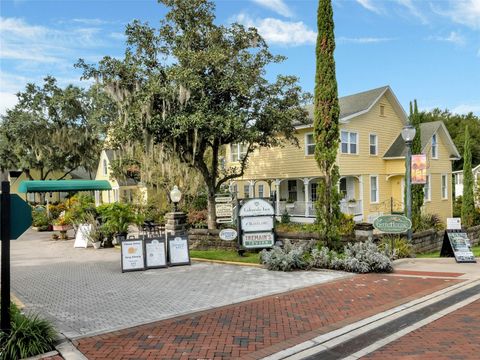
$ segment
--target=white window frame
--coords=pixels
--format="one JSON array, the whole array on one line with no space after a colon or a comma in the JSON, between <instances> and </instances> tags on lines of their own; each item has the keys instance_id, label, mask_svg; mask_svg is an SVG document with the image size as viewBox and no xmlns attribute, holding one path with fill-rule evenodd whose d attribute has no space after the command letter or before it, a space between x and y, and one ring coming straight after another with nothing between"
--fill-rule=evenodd
<instances>
[{"instance_id":1,"label":"white window frame","mask_svg":"<svg viewBox=\"0 0 480 360\"><path fill-rule=\"evenodd\" d=\"M424 186L424 201L431 201L431 192L432 194L431 187L431 175L429 174L425 176L427 176L427 180L425 185ZM425 191L425 189L428 189L428 192ZM429 196L426 196L427 195Z\"/></svg>"},{"instance_id":2,"label":"white window frame","mask_svg":"<svg viewBox=\"0 0 480 360\"><path fill-rule=\"evenodd\" d=\"M448 175L446 174L441 174L441 192L442 200L447 200L448 198ZM443 182L445 178L445 185Z\"/></svg>"},{"instance_id":3,"label":"white window frame","mask_svg":"<svg viewBox=\"0 0 480 360\"><path fill-rule=\"evenodd\" d=\"M373 204L378 204L379 202L379 176L377 175L370 175L369 191L370 203ZM375 183L376 187L375 192L376 197L375 201L372 201L372 181L373 177L375 179Z\"/></svg>"},{"instance_id":4,"label":"white window frame","mask_svg":"<svg viewBox=\"0 0 480 360\"><path fill-rule=\"evenodd\" d=\"M432 159L438 159L438 140L437 135L436 133L432 135L431 144L431 149Z\"/></svg>"},{"instance_id":5,"label":"white window frame","mask_svg":"<svg viewBox=\"0 0 480 360\"><path fill-rule=\"evenodd\" d=\"M259 184L258 187L258 191L257 189L258 195L259 198L263 198L264 196L264 186L263 184Z\"/></svg>"},{"instance_id":6,"label":"white window frame","mask_svg":"<svg viewBox=\"0 0 480 360\"><path fill-rule=\"evenodd\" d=\"M340 135L340 153L343 154L358 155L359 153L359 136L358 132L353 131L341 130ZM355 142L356 147L356 151L355 153L351 152L351 145L355 143L350 142L351 138L351 134L355 134L356 138L356 144ZM346 133L347 135L347 140L346 145L347 143L347 152L343 152L343 149L342 144L344 144L342 141L342 133Z\"/></svg>"},{"instance_id":7,"label":"white window frame","mask_svg":"<svg viewBox=\"0 0 480 360\"><path fill-rule=\"evenodd\" d=\"M231 156L231 162L238 162L242 160L246 154L247 152L246 146L247 145L238 143L236 144L231 144L230 148ZM235 153L235 157L234 155Z\"/></svg>"},{"instance_id":8,"label":"white window frame","mask_svg":"<svg viewBox=\"0 0 480 360\"><path fill-rule=\"evenodd\" d=\"M306 156L310 156L314 155L315 149L315 142L313 137L313 133L307 133L306 132L304 141L305 145L305 154ZM308 143L307 140L310 135L312 136L313 143ZM310 148L313 147L313 149L312 153L309 153L309 148Z\"/></svg>"},{"instance_id":9,"label":"white window frame","mask_svg":"<svg viewBox=\"0 0 480 360\"><path fill-rule=\"evenodd\" d=\"M369 136L369 155L372 156L378 156L378 135L375 133L370 133ZM375 142L373 145L371 142L371 136L374 136L375 138ZM371 147L374 146L375 146L375 152L373 155L371 152Z\"/></svg>"}]
</instances>

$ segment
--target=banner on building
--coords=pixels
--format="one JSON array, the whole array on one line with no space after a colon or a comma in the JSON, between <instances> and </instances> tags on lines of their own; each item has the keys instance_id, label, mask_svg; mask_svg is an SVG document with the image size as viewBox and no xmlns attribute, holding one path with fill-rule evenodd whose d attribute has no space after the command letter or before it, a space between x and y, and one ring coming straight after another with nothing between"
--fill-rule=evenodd
<instances>
[{"instance_id":1,"label":"banner on building","mask_svg":"<svg viewBox=\"0 0 480 360\"><path fill-rule=\"evenodd\" d=\"M420 155L412 155L411 170L411 176L412 184L426 184L427 176L426 172L427 168L427 164L426 155L422 154L418 154Z\"/></svg>"}]
</instances>

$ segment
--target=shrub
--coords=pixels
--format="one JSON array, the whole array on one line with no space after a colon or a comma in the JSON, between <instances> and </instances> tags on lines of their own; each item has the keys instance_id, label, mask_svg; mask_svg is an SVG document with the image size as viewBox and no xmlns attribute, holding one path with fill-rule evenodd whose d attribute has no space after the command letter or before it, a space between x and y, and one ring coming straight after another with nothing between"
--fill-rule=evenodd
<instances>
[{"instance_id":1,"label":"shrub","mask_svg":"<svg viewBox=\"0 0 480 360\"><path fill-rule=\"evenodd\" d=\"M97 207L97 211L102 221L102 227L106 232L114 234L121 234L128 233L129 225L137 223L138 221L137 217L131 204L117 203L113 203L107 204Z\"/></svg>"},{"instance_id":2,"label":"shrub","mask_svg":"<svg viewBox=\"0 0 480 360\"><path fill-rule=\"evenodd\" d=\"M285 210L281 217L281 223L284 224L289 224L291 221L290 216L287 211L288 210Z\"/></svg>"},{"instance_id":3,"label":"shrub","mask_svg":"<svg viewBox=\"0 0 480 360\"><path fill-rule=\"evenodd\" d=\"M54 344L57 334L53 327L48 321L41 319L36 316L28 316L21 313L16 306L12 304L10 309L11 315L11 332L8 336L6 333L0 332L0 360L21 359L38 355L45 353L54 349Z\"/></svg>"},{"instance_id":4,"label":"shrub","mask_svg":"<svg viewBox=\"0 0 480 360\"><path fill-rule=\"evenodd\" d=\"M206 228L207 226L208 212L207 210L201 210L199 211L193 210L188 213L187 218L187 223L189 227L194 228Z\"/></svg>"},{"instance_id":5,"label":"shrub","mask_svg":"<svg viewBox=\"0 0 480 360\"><path fill-rule=\"evenodd\" d=\"M351 272L365 273L370 272L389 272L393 271L392 263L389 257L381 253L376 245L370 241L366 241L367 242L350 243L346 245L344 249L343 270Z\"/></svg>"},{"instance_id":6,"label":"shrub","mask_svg":"<svg viewBox=\"0 0 480 360\"><path fill-rule=\"evenodd\" d=\"M385 236L382 240L378 246L379 250L383 252L387 256L388 256L393 260L395 259L408 258L413 256L413 250L412 246L407 239L397 236ZM392 252L392 241L393 243L393 255Z\"/></svg>"},{"instance_id":7,"label":"shrub","mask_svg":"<svg viewBox=\"0 0 480 360\"><path fill-rule=\"evenodd\" d=\"M50 216L50 218L55 219L59 218L62 212L66 211L67 209L67 207L65 203L60 203L56 205L49 205L48 208Z\"/></svg>"},{"instance_id":8,"label":"shrub","mask_svg":"<svg viewBox=\"0 0 480 360\"><path fill-rule=\"evenodd\" d=\"M422 214L419 223L414 227L413 231L415 232L419 232L431 229L433 229L437 231L446 229L444 224L438 215L434 214Z\"/></svg>"},{"instance_id":9,"label":"shrub","mask_svg":"<svg viewBox=\"0 0 480 360\"><path fill-rule=\"evenodd\" d=\"M308 245L300 243L292 244L287 239L283 247L275 246L270 250L263 250L260 254L261 261L269 270L286 271L290 271L298 269L306 269L310 267Z\"/></svg>"},{"instance_id":10,"label":"shrub","mask_svg":"<svg viewBox=\"0 0 480 360\"><path fill-rule=\"evenodd\" d=\"M355 224L354 220L353 219L353 215L350 215L342 213L341 212L340 217L339 230L340 234L345 236L352 235L354 234Z\"/></svg>"},{"instance_id":11,"label":"shrub","mask_svg":"<svg viewBox=\"0 0 480 360\"><path fill-rule=\"evenodd\" d=\"M45 208L34 208L32 211L32 226L41 228L46 227L48 227L49 223L49 220L47 216Z\"/></svg>"}]
</instances>

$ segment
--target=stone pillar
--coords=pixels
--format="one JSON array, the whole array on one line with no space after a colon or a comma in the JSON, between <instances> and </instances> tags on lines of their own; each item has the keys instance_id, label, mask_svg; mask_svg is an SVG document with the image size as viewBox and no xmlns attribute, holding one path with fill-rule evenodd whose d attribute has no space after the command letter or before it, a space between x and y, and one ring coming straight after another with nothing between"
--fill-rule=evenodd
<instances>
[{"instance_id":1,"label":"stone pillar","mask_svg":"<svg viewBox=\"0 0 480 360\"><path fill-rule=\"evenodd\" d=\"M305 206L305 217L309 217L309 206L311 202L309 190L309 183L311 179L307 178L305 178L303 179L304 187Z\"/></svg>"},{"instance_id":2,"label":"stone pillar","mask_svg":"<svg viewBox=\"0 0 480 360\"><path fill-rule=\"evenodd\" d=\"M185 233L186 215L182 212L170 212L165 215L166 224L165 225L165 232L167 236L169 234L174 235L181 234Z\"/></svg>"}]
</instances>

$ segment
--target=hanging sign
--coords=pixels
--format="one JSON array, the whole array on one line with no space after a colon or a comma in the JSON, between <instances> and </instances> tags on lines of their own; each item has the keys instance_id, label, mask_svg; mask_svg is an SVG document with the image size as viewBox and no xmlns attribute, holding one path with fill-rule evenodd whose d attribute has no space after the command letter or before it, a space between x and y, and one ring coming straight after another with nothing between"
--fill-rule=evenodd
<instances>
[{"instance_id":1,"label":"hanging sign","mask_svg":"<svg viewBox=\"0 0 480 360\"><path fill-rule=\"evenodd\" d=\"M273 217L269 216L259 216L255 217L245 217L241 218L241 222L242 230L246 232L271 231L274 226Z\"/></svg>"},{"instance_id":2,"label":"hanging sign","mask_svg":"<svg viewBox=\"0 0 480 360\"><path fill-rule=\"evenodd\" d=\"M215 198L215 202L218 203L225 203L232 202L232 197L230 196L225 196L219 195L221 196L216 196Z\"/></svg>"},{"instance_id":3,"label":"hanging sign","mask_svg":"<svg viewBox=\"0 0 480 360\"><path fill-rule=\"evenodd\" d=\"M145 250L145 257L146 265L145 263L146 268L160 268L167 267L167 257L165 244L165 240L162 238L144 238Z\"/></svg>"},{"instance_id":4,"label":"hanging sign","mask_svg":"<svg viewBox=\"0 0 480 360\"><path fill-rule=\"evenodd\" d=\"M245 202L243 206L241 207L239 215L242 217L247 216L256 216L265 215L274 216L274 209L272 205L265 200L259 199L252 199Z\"/></svg>"},{"instance_id":5,"label":"hanging sign","mask_svg":"<svg viewBox=\"0 0 480 360\"><path fill-rule=\"evenodd\" d=\"M215 205L215 209L217 218L225 217L232 218L233 214L233 207L232 203L218 203L216 204Z\"/></svg>"},{"instance_id":6,"label":"hanging sign","mask_svg":"<svg viewBox=\"0 0 480 360\"><path fill-rule=\"evenodd\" d=\"M449 257L454 256L457 263L476 263L475 257L471 249L471 245L468 236L465 232L452 230L447 230L444 235L444 239L441 251L440 256L445 257Z\"/></svg>"},{"instance_id":7,"label":"hanging sign","mask_svg":"<svg viewBox=\"0 0 480 360\"><path fill-rule=\"evenodd\" d=\"M92 225L90 224L80 224L78 227L75 238L74 247L75 248L87 248L89 243L88 239L91 231Z\"/></svg>"},{"instance_id":8,"label":"hanging sign","mask_svg":"<svg viewBox=\"0 0 480 360\"><path fill-rule=\"evenodd\" d=\"M424 154L420 154L416 155L412 155L411 160L411 183L414 184L426 184L427 176L426 172L427 166L427 162L426 155Z\"/></svg>"},{"instance_id":9,"label":"hanging sign","mask_svg":"<svg viewBox=\"0 0 480 360\"><path fill-rule=\"evenodd\" d=\"M188 235L178 235L174 236L169 234L168 239L168 243L169 261L171 266L180 265L191 265L190 258L188 240Z\"/></svg>"},{"instance_id":10,"label":"hanging sign","mask_svg":"<svg viewBox=\"0 0 480 360\"><path fill-rule=\"evenodd\" d=\"M143 239L133 239L123 240L121 243L121 260L122 272L141 270L145 270L144 254Z\"/></svg>"},{"instance_id":11,"label":"hanging sign","mask_svg":"<svg viewBox=\"0 0 480 360\"><path fill-rule=\"evenodd\" d=\"M258 232L254 233L244 233L242 236L242 243L245 248L264 248L273 247L274 243L274 234L271 232Z\"/></svg>"}]
</instances>

